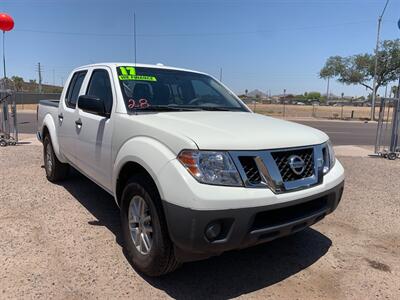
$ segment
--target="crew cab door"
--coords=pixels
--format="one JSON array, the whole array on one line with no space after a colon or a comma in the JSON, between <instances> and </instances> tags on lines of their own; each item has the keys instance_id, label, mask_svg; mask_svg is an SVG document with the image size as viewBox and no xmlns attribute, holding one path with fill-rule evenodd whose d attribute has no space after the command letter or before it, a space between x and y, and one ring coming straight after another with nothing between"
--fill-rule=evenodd
<instances>
[{"instance_id":1,"label":"crew cab door","mask_svg":"<svg viewBox=\"0 0 400 300\"><path fill-rule=\"evenodd\" d=\"M82 70L74 73L71 77L66 93L61 98L56 123L59 141L62 154L73 164L76 164L79 153L76 147L77 133L75 121L77 119L78 113L76 106L79 95L81 94L84 80L88 70Z\"/></svg>"},{"instance_id":2,"label":"crew cab door","mask_svg":"<svg viewBox=\"0 0 400 300\"><path fill-rule=\"evenodd\" d=\"M112 190L112 165L111 158L113 123L111 114L115 97L115 90L112 84L111 78L112 74L110 69L106 67L97 67L89 70L89 79L84 94L96 97L104 100L106 111L111 117L102 116L84 111L78 108L78 113L76 121L78 125L78 137L76 146L79 151L78 164L79 168L98 184L110 191Z\"/></svg>"}]
</instances>

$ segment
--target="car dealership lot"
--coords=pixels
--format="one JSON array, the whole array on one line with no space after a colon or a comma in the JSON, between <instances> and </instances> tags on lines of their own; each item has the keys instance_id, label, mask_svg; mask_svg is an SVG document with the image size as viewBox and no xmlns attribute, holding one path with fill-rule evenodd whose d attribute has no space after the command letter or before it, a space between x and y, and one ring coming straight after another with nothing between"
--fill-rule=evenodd
<instances>
[{"instance_id":1,"label":"car dealership lot","mask_svg":"<svg viewBox=\"0 0 400 300\"><path fill-rule=\"evenodd\" d=\"M88 180L75 172L70 179L56 186L46 181L42 164L42 148L32 135L26 135L21 146L0 148L0 234L0 298L31 298L35 297L68 298L157 298L170 297L183 299L192 298L216 298L220 299L244 296L255 298L309 299L318 297L358 299L375 298L400 298L400 196L398 191L400 184L400 162L369 158L360 149L360 157L339 148L337 152L346 170L346 186L344 196L337 210L320 223L300 233L253 248L232 252L204 261L186 264L174 273L157 279L140 276L128 263L122 252L118 209L110 196Z\"/></svg>"}]
</instances>

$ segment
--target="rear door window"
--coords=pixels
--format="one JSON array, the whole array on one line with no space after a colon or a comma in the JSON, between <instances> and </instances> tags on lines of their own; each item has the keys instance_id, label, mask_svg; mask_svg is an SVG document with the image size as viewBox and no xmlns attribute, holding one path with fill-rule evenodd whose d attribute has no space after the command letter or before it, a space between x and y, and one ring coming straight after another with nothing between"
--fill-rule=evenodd
<instances>
[{"instance_id":1,"label":"rear door window","mask_svg":"<svg viewBox=\"0 0 400 300\"><path fill-rule=\"evenodd\" d=\"M66 99L66 104L69 108L73 108L75 109L81 87L84 79L86 75L87 71L81 71L74 73L67 91Z\"/></svg>"}]
</instances>

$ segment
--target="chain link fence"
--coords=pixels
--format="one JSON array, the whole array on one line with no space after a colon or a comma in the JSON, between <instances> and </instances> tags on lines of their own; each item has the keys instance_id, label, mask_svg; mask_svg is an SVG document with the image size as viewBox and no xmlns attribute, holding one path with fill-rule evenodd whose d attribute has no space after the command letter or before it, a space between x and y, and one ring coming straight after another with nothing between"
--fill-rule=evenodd
<instances>
[{"instance_id":1,"label":"chain link fence","mask_svg":"<svg viewBox=\"0 0 400 300\"><path fill-rule=\"evenodd\" d=\"M59 99L61 94L49 93L44 94L34 93L16 93L9 90L1 90L0 93L0 146L15 145L18 141L18 127L17 116L18 118L17 110L22 110L26 109L31 110L35 110L37 105L40 100L47 99Z\"/></svg>"},{"instance_id":2,"label":"chain link fence","mask_svg":"<svg viewBox=\"0 0 400 300\"><path fill-rule=\"evenodd\" d=\"M400 132L400 98L383 98L380 104L379 111L379 116L376 136L375 149L375 154L385 157L392 160L398 158L400 154L399 136Z\"/></svg>"},{"instance_id":3,"label":"chain link fence","mask_svg":"<svg viewBox=\"0 0 400 300\"><path fill-rule=\"evenodd\" d=\"M35 93L18 93L18 92L13 94L13 96L17 105L19 109L32 109L36 107L40 100L49 99L60 99L61 94L57 93L41 93L43 94Z\"/></svg>"},{"instance_id":4,"label":"chain link fence","mask_svg":"<svg viewBox=\"0 0 400 300\"><path fill-rule=\"evenodd\" d=\"M371 107L340 105L335 106L313 105L278 104L263 104L254 102L247 105L254 111L254 112L271 116L289 118L320 118L344 120L370 120Z\"/></svg>"},{"instance_id":5,"label":"chain link fence","mask_svg":"<svg viewBox=\"0 0 400 300\"><path fill-rule=\"evenodd\" d=\"M8 91L2 90L0 93L0 146L3 147L9 145L15 145L18 141L17 115L17 111L15 102L13 100L13 95Z\"/></svg>"}]
</instances>

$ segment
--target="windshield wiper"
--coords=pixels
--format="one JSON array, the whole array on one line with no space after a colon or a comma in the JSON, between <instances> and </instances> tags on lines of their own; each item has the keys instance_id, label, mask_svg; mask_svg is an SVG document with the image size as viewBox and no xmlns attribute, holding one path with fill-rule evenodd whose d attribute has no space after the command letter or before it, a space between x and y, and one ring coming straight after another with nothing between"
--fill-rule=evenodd
<instances>
[{"instance_id":1,"label":"windshield wiper","mask_svg":"<svg viewBox=\"0 0 400 300\"><path fill-rule=\"evenodd\" d=\"M137 108L134 110L139 111L192 111L199 110L189 107L190 108L179 106L161 105L151 105L145 108Z\"/></svg>"},{"instance_id":2,"label":"windshield wiper","mask_svg":"<svg viewBox=\"0 0 400 300\"><path fill-rule=\"evenodd\" d=\"M145 108L135 108L134 111L198 111L202 110L209 111L239 111L243 109L234 107L230 108L228 107L208 106L189 106L169 105L151 105Z\"/></svg>"},{"instance_id":3,"label":"windshield wiper","mask_svg":"<svg viewBox=\"0 0 400 300\"><path fill-rule=\"evenodd\" d=\"M210 106L196 106L199 110L214 111L238 111L243 110L240 108L232 107L228 107Z\"/></svg>"},{"instance_id":4,"label":"windshield wiper","mask_svg":"<svg viewBox=\"0 0 400 300\"><path fill-rule=\"evenodd\" d=\"M232 109L221 107L205 106L200 106L199 109L210 111L229 111Z\"/></svg>"}]
</instances>

